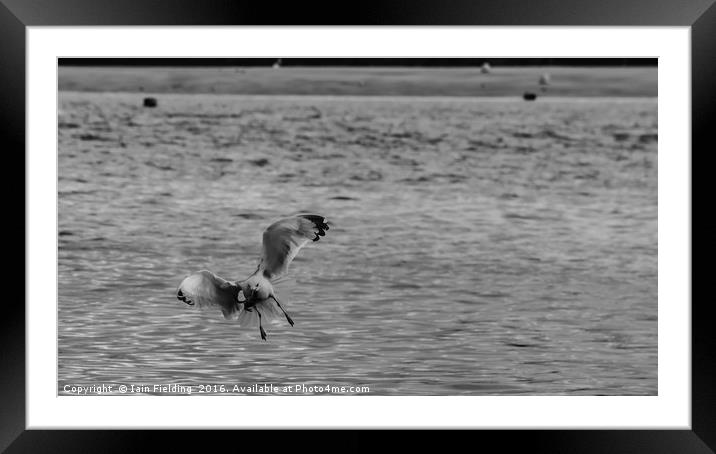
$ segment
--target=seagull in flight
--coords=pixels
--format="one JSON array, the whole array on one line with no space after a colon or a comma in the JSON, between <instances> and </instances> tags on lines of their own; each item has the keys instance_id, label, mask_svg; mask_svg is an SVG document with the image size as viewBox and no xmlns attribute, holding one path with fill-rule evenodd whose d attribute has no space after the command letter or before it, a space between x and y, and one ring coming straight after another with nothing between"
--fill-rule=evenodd
<instances>
[{"instance_id":1,"label":"seagull in flight","mask_svg":"<svg viewBox=\"0 0 716 454\"><path fill-rule=\"evenodd\" d=\"M301 248L311 241L315 242L325 235L329 227L325 217L317 214L300 214L281 219L270 225L263 233L263 249L256 271L243 281L229 281L207 270L203 270L186 277L179 286L176 296L179 300L191 306L220 308L225 319L238 320L240 325L252 323L254 312L258 317L259 330L262 339L266 341L266 333L262 325L262 312L271 316L280 315L274 306L275 304L292 327L294 322L276 297L273 285L278 279L287 274L289 265ZM243 294L243 299L239 299L239 294Z\"/></svg>"}]
</instances>

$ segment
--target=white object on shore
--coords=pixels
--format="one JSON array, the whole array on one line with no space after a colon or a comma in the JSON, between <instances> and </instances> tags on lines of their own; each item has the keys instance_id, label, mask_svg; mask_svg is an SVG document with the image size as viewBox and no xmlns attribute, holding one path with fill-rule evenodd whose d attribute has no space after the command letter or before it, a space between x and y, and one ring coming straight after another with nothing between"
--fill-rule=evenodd
<instances>
[{"instance_id":1,"label":"white object on shore","mask_svg":"<svg viewBox=\"0 0 716 454\"><path fill-rule=\"evenodd\" d=\"M191 306L220 308L225 319L238 320L239 325L253 324L255 314L258 318L259 329L262 339L266 340L266 334L262 325L262 315L267 315L272 319L282 313L292 327L294 323L276 297L272 283L288 272L288 267L300 249L310 241L317 241L325 234L329 227L324 216L313 214L300 214L273 222L263 233L263 251L256 271L245 280L231 282L207 270L203 270L186 277L179 286L176 298ZM239 301L239 293L243 293L244 299Z\"/></svg>"},{"instance_id":2,"label":"white object on shore","mask_svg":"<svg viewBox=\"0 0 716 454\"><path fill-rule=\"evenodd\" d=\"M490 62L484 62L482 66L481 67L481 73L486 74L491 72L491 67L489 63Z\"/></svg>"},{"instance_id":3,"label":"white object on shore","mask_svg":"<svg viewBox=\"0 0 716 454\"><path fill-rule=\"evenodd\" d=\"M544 73L540 76L539 83L541 85L549 85L550 83L551 77L549 73Z\"/></svg>"}]
</instances>

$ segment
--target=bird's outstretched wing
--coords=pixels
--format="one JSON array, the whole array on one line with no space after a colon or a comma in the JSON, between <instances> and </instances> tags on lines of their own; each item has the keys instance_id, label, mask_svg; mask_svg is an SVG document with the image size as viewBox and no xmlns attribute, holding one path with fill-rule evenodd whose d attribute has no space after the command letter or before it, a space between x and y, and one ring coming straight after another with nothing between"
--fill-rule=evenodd
<instances>
[{"instance_id":1,"label":"bird's outstretched wing","mask_svg":"<svg viewBox=\"0 0 716 454\"><path fill-rule=\"evenodd\" d=\"M320 237L325 235L329 227L324 216L313 214L301 214L282 219L269 226L263 233L263 250L259 267L263 269L267 278L275 279L286 273L291 262L302 247L310 241L318 241Z\"/></svg>"},{"instance_id":2,"label":"bird's outstretched wing","mask_svg":"<svg viewBox=\"0 0 716 454\"><path fill-rule=\"evenodd\" d=\"M204 308L216 307L221 309L225 319L231 319L235 317L235 313L239 310L238 303L238 297L239 287L209 271L202 270L187 277L182 281L177 291L177 299L184 302L189 305Z\"/></svg>"}]
</instances>

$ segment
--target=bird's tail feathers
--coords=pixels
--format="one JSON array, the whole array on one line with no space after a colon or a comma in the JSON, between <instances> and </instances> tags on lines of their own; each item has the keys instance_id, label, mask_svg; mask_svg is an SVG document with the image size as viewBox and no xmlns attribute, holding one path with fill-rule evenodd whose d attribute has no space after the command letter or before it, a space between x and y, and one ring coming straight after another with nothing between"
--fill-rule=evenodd
<instances>
[{"instance_id":1,"label":"bird's tail feathers","mask_svg":"<svg viewBox=\"0 0 716 454\"><path fill-rule=\"evenodd\" d=\"M234 305L230 307L225 307L227 306L222 307L222 313L224 317L224 319L229 320L236 320L241 310L241 305L237 304L234 304Z\"/></svg>"},{"instance_id":2,"label":"bird's tail feathers","mask_svg":"<svg viewBox=\"0 0 716 454\"><path fill-rule=\"evenodd\" d=\"M270 298L257 303L247 311L243 303L237 305L235 312L230 313L230 318L225 316L228 319L236 320L240 327L258 327L259 321L257 310L261 313L261 321L262 325L275 324L279 324L285 319L282 312L275 303L273 299Z\"/></svg>"}]
</instances>

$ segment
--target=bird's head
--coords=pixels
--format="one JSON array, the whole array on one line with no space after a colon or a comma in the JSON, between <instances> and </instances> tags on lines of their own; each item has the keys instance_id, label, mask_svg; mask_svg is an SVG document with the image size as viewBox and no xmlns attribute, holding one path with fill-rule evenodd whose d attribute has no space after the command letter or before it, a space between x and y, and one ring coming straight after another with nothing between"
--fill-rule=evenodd
<instances>
[{"instance_id":1,"label":"bird's head","mask_svg":"<svg viewBox=\"0 0 716 454\"><path fill-rule=\"evenodd\" d=\"M263 280L256 276L251 276L246 280L242 282L238 283L246 301L259 300L267 298L268 296L267 290L263 284Z\"/></svg>"}]
</instances>

